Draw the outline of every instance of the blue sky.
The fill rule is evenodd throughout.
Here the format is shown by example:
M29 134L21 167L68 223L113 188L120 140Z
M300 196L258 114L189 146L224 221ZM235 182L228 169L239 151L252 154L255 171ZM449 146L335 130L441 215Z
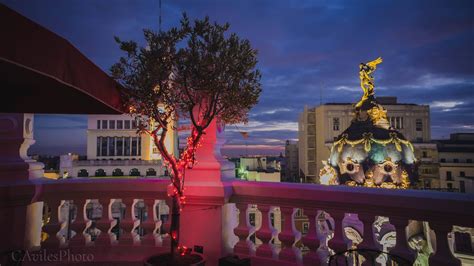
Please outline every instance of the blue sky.
M432 138L443 138L454 132L474 132L474 1L261 1L178 1L162 0L163 29L177 25L182 12L186 11L191 18L201 18L206 15L220 23L229 22L231 26L230 30L243 38L247 38L259 52L259 68L263 73L263 91L259 103L251 112L249 125L237 127L251 133L247 141L250 153L279 153L285 139L297 139L297 117L305 105L312 106L320 104L321 96L323 102L354 102L362 95L358 83L358 64L382 56L385 60L376 73L376 94L380 96L398 96L399 102L425 104L431 105ZM142 28L158 28L158 0L128 1L107 1L85 0L52 1L0 0L3 3L67 39L105 71L122 55L113 39L114 34L123 39L142 40ZM86 116L46 115L36 115L35 127L37 143L30 150L37 153L85 152L86 128ZM227 135L230 144L237 148L234 152L239 153L245 142L237 132L237 128L230 125Z

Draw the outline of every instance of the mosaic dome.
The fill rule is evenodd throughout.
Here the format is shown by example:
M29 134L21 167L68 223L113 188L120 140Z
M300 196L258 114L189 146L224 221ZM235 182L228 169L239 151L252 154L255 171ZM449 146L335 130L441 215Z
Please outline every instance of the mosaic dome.
M372 67L368 75L361 74L361 86L364 91L364 96L354 107L354 117L350 125L333 143L328 161L323 161L324 167L320 172L320 180L322 184L393 188L407 188L414 183L417 177L416 164L413 145L399 132L391 127L387 119L386 109L375 100L373 89L373 77L369 74L375 70L375 65L370 66L371 62L361 65L361 73L366 65ZM364 81L362 77L366 77L372 80ZM366 84L366 89L362 86Z

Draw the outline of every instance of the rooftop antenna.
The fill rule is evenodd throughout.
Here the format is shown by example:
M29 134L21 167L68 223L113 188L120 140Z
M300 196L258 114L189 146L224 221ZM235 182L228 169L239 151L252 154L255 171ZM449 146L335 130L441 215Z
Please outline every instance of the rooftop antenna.
M163 1L159 0L159 32L163 31L162 30L162 2Z

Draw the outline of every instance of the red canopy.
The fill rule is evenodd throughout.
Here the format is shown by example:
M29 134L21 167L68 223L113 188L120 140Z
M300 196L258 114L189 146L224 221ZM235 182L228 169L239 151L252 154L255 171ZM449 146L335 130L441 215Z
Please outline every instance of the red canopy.
M0 3L0 112L13 113L55 113L78 114L114 114L123 113L124 109L121 101L118 84L78 50L68 41Z

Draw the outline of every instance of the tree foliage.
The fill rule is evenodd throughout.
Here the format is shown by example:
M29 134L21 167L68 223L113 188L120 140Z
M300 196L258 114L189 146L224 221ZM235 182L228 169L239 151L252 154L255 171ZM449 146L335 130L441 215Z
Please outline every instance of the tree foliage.
M183 203L184 171L194 163L194 155L201 139L210 123L215 119L227 124L247 122L249 110L257 103L261 90L261 73L256 69L257 61L257 51L252 48L248 40L239 38L236 34L228 33L229 24L220 25L209 21L209 17L191 22L184 13L179 26L165 31L156 32L151 30L144 30L145 46L140 46L136 41L125 41L115 38L124 54L111 68L112 77L123 86L123 94L131 114L139 119L139 131L150 134L171 171L171 182L174 187L173 202L173 213L179 213L179 206ZM191 124L191 133L187 140L186 147L179 157L167 150L164 144L167 132L176 128L178 119L189 120ZM172 233L177 233L174 222L172 220Z

